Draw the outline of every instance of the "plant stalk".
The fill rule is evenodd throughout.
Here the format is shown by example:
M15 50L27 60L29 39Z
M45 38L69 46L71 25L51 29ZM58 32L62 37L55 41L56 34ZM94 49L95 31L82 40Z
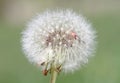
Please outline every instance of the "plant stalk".
M51 71L51 78L50 83L55 83L56 81L57 75L57 71L54 70L54 67Z

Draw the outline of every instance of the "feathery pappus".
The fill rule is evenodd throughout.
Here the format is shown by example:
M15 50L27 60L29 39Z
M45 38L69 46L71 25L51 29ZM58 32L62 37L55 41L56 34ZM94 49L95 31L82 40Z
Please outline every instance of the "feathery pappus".
M47 74L49 71L50 73L52 68L58 72L62 71L65 72L72 72L75 70L79 69L80 67L88 62L88 58L91 56L94 51L95 43L95 32L92 27L90 23L81 15L77 14L70 10L59 10L55 11L47 11L37 16L28 23L27 28L23 31L22 36L22 44L23 50L29 60L33 63L40 67L41 67L42 70L44 75L48 75Z

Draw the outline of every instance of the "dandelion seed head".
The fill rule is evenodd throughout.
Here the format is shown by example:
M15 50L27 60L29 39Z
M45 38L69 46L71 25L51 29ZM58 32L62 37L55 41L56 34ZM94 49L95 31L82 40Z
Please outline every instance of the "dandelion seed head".
M30 61L31 62L40 66L42 70L48 70L48 72L51 68L51 64L54 65L55 68L63 71L64 72L71 72L75 70L80 68L80 67L88 62L88 58L93 55L92 54L94 50L95 40L94 42L95 36L95 32L92 28L90 24L90 23L87 22L83 16L77 14L72 11L68 10L61 10L57 11L50 11L44 12L44 13L39 15L30 22L27 27L23 32L22 41L23 50Z

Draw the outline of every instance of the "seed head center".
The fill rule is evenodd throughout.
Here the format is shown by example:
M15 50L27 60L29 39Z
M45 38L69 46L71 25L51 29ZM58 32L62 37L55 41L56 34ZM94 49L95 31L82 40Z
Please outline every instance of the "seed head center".
M55 31L49 33L47 37L45 39L46 46L52 45L50 46L55 47L59 46L58 47L60 46L71 47L72 47L74 42L77 38L77 34L73 31L57 30L53 30Z

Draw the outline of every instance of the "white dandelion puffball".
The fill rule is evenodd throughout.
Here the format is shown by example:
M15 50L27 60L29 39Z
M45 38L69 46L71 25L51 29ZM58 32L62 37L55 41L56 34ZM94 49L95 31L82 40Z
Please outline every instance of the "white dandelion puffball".
M88 58L93 55L92 54L94 50L95 40L94 42L95 36L95 32L92 28L90 24L86 21L84 17L73 12L74 11L66 10L59 10L55 11L48 11L38 15L37 17L31 20L31 22L29 22L27 28L23 31L22 38L22 42L23 50L30 61L40 67L44 73L45 74L51 70L51 68L53 68L57 71L60 72L61 70L64 72L71 72L75 70L80 68L80 67L88 62Z

